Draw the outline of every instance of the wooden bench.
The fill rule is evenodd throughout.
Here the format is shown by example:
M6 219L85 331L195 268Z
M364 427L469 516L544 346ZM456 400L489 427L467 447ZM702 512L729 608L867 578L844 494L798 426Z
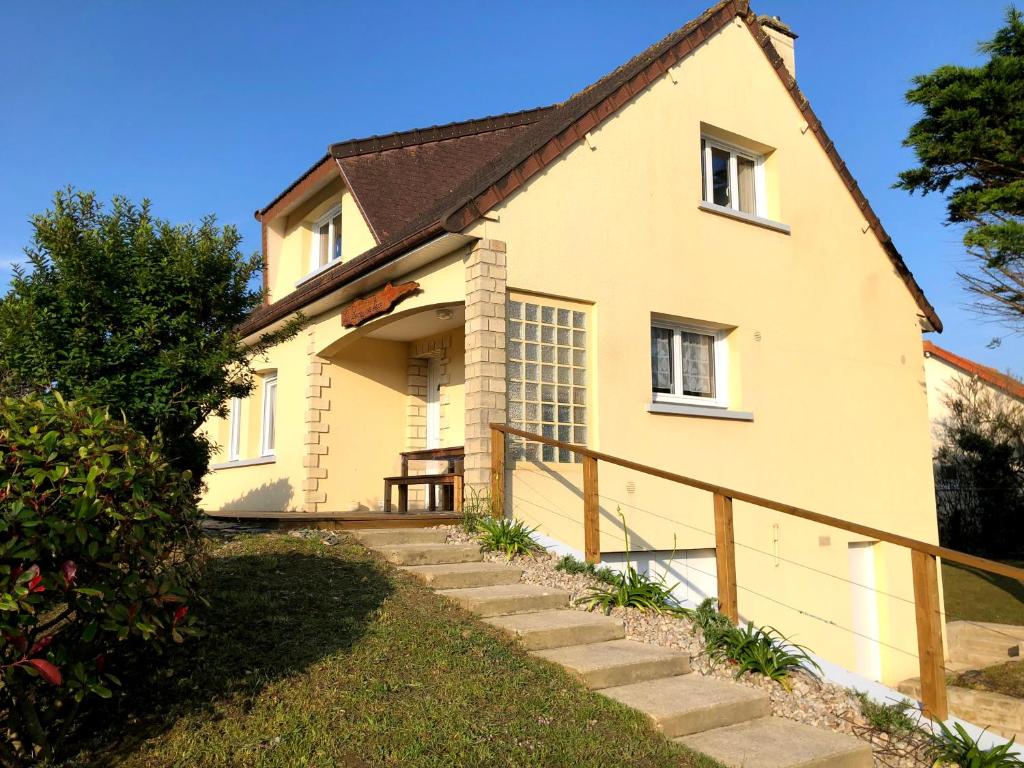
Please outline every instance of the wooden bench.
M461 513L463 500L463 481L462 464L464 457L464 449L462 446L414 450L401 453L402 475L384 478L384 513L390 512L392 507L392 488L397 487L399 491L398 513L408 513L408 486L426 485L428 489L428 511L436 511L438 502L438 487L442 490L442 503L450 502L452 511ZM408 474L410 461L443 461L447 463L446 472L413 475Z

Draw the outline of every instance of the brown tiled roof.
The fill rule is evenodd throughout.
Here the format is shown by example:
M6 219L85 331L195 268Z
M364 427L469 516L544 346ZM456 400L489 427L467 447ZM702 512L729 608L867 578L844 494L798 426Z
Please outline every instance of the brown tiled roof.
M331 151L341 168L347 184L379 242L390 242L395 236L407 231L415 219L447 198L480 168L486 166L502 155L521 136L528 131L548 110L541 110L473 122L473 131L466 130L468 123L457 126L457 130L432 129L415 133L426 135L400 137L402 141L389 141L390 137L371 141L382 148L367 151L365 140L331 146Z
M928 341L923 344L926 355L932 355L961 370L1018 399L1024 400L1024 383L1019 381L992 368L975 362L951 352Z
M816 117L745 0L722 0L695 19L563 103L528 113L531 123L492 131L501 138L473 155L477 160L506 141L494 158L472 170L469 160L461 163L459 173L431 183L441 197L432 199L425 192L415 200L422 209L385 213L391 238L354 260L334 267L283 299L256 312L245 324L245 331L251 333L283 317L443 231L460 232L514 192L687 55L737 17L741 18L777 73L846 186L931 326L941 332L942 324ZM406 148L413 135L426 132L411 132L334 145L331 149L342 154L355 147L374 146L384 155L389 148ZM364 182L362 191L353 186L354 197L381 196L363 210L380 218L393 193ZM377 173L391 183L400 177L398 166L412 167L405 157L389 169L379 165ZM365 182L374 175L365 167ZM342 170L347 174L346 161L341 160ZM460 183L457 177L469 173Z

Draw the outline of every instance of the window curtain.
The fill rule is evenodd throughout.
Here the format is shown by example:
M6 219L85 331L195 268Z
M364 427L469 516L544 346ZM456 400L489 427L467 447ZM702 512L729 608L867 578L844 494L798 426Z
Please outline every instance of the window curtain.
M670 329L651 327L651 356L652 384L654 392L672 393L672 343L673 333Z
M683 394L710 397L714 396L713 344L714 340L711 336L682 331L681 335L682 339L682 364L681 379Z

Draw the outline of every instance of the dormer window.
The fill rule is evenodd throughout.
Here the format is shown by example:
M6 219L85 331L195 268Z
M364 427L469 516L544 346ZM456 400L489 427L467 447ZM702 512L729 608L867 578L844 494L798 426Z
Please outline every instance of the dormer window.
M704 136L701 141L702 189L704 202L754 216L766 216L763 176L763 158L746 150Z
M341 240L342 236L341 219L341 207L337 205L313 223L311 262L311 271L316 271L341 258Z

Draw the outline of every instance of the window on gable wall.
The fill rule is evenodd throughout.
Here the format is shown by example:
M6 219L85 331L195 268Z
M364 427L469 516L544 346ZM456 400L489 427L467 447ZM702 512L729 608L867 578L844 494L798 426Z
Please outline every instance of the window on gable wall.
M704 202L752 215L764 217L766 213L763 173L763 158L753 153L704 136L701 141L702 195Z
M677 403L726 407L728 403L727 352L726 332L720 329L656 320L651 325L651 364L653 401L659 402Z
M315 271L341 259L341 246L342 230L341 207L337 205L313 223L311 262L311 271Z

